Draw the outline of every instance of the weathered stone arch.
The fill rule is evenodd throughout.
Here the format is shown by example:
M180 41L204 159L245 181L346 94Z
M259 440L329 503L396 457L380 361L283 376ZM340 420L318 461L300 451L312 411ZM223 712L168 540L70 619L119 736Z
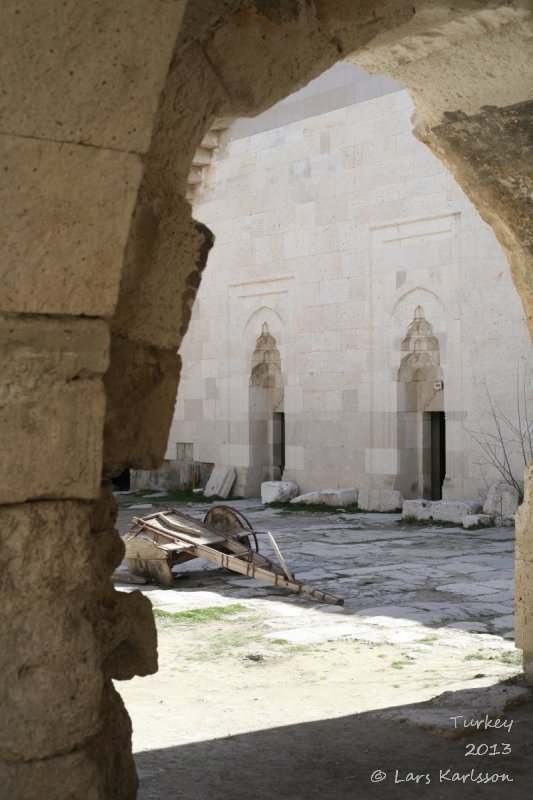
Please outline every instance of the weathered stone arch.
M531 221L532 12L529 3L468 0L452 4L423 0L415 5L393 0L357 4L349 0L289 0L194 3L112 0L98 2L6 0L0 10L2 77L7 88L0 103L3 197L1 335L5 350L0 479L2 558L5 695L3 699L2 782L11 798L77 796L91 798L134 797L136 784L129 749L129 721L109 681L155 670L155 635L148 605L139 594L121 596L113 590L109 576L121 557L122 544L113 530L115 510L107 477L127 467L152 468L162 459L179 375L177 348L185 332L212 238L207 228L194 222L185 195L192 156L215 118L258 113L344 57L403 82L419 108L415 131L450 169L504 246L533 333L533 228ZM533 519L528 496L520 518L517 627L529 679L533 676L532 545L525 534ZM43 580L40 571L30 568L35 540L42 542L43 559L62 568ZM76 693L56 676L79 670ZM23 575L27 592L17 590Z

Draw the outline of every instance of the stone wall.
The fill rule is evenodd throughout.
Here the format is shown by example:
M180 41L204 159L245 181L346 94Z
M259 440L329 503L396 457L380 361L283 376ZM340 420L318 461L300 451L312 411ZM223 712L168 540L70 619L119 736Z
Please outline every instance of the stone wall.
M2 446L2 617L3 684L0 715L5 724L0 782L9 799L134 798L136 790L127 714L111 682L156 669L156 641L148 601L135 592L126 598L112 588L110 576L123 551L114 527L114 504L106 477L128 467L149 469L161 463L171 420L180 364L175 352L184 336L212 235L194 222L184 198L192 155L215 118L259 113L354 51L363 64L408 86L420 111L419 134L445 160L506 249L529 318L531 314L530 213L531 158L519 160L530 105L531 67L525 59L532 18L523 3L468 0L448 5L424 0L415 6L391 0L360 5L346 0L196 3L165 0L46 0L8 0L0 6L2 96L0 102L3 213L1 217L2 333L9 341L7 368L2 371L2 430L9 429ZM522 625L521 635L527 658L531 658L530 629ZM498 131L508 136L502 152ZM390 62L378 60L376 46Z
M533 400L533 357L524 313L500 245L451 175L433 154L412 136L413 103L406 91L395 85L383 96L381 83L374 84L377 96L328 110L339 98L338 82L347 96L357 95L364 72L345 62L314 82L320 105L315 107L308 87L252 121L257 132L244 136L241 120L230 128L207 172L205 190L196 200L194 212L217 237L193 311L193 319L180 351L184 364L167 453L170 458L181 440L191 442L193 459L235 465L240 475L233 493L259 495L260 471L250 480L259 433L255 437L251 411L253 351L264 323L280 343L286 427L286 476L306 492L332 485L401 490L405 497L423 497L428 483L420 474L426 442L418 443L417 416L443 410L446 416L447 463L445 493L448 498L481 499L498 473L480 462L484 457L469 431L495 431L488 396L510 419L516 416L517 377L526 378L526 402ZM419 307L437 349L407 355L407 332ZM435 352L435 368L422 384L417 375L428 352ZM412 405L403 396L410 387L428 386L431 393ZM293 107L310 110L302 120L290 121ZM519 476L524 466L514 448L514 470ZM435 381L444 383L438 398L433 397ZM417 367L401 367L412 356ZM419 333L412 347L422 345Z

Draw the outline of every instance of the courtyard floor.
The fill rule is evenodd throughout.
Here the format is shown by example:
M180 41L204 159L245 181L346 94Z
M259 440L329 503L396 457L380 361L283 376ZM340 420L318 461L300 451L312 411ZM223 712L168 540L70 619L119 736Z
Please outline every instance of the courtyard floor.
M506 527L467 532L454 527L401 526L400 515L273 509L254 501L232 501L259 531L271 530L297 579L345 599L344 607L328 606L193 560L176 569L175 587L141 586L157 611L160 669L156 675L117 684L134 723L133 744L140 776L140 800L179 798L202 800L337 798L505 798L517 800L531 796L533 749L530 694L521 684L520 653L514 649L513 581L514 531ZM132 508L162 500L120 495L119 531L125 535L133 516L147 514L156 508ZM184 512L202 519L210 504L180 506ZM270 556L268 545L260 536L261 550ZM117 588L130 591L138 587L117 583Z

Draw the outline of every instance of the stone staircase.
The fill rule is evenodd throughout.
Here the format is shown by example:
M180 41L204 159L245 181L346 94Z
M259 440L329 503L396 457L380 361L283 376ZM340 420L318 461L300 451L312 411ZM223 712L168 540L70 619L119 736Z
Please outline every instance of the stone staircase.
M203 191L208 169L212 161L214 152L219 146L222 133L229 128L232 120L225 118L221 118L216 120L201 142L193 158L190 171L188 177L188 184L187 188L186 199L193 205Z

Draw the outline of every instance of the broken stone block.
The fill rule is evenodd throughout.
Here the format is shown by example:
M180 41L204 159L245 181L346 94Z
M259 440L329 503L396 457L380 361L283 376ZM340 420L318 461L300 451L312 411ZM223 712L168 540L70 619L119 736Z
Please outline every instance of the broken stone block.
M498 527L515 527L515 515L509 515L505 516L496 516L494 524Z
M403 500L402 494L396 490L359 490L358 495L358 505L361 510L380 512L392 512L402 508Z
M293 498L297 496L299 490L297 484L287 481L269 481L261 483L261 499L263 504L288 502Z
M109 334L106 324L99 320L77 319L63 320L25 315L18 318L0 316L0 347L3 356L0 383L0 438L3 456L0 460L0 502L15 503L46 497L91 499L99 495L101 474L102 436L105 408L105 397L100 377L108 367ZM11 459L6 456L10 453L16 454L16 470Z
M493 527L495 522L495 517L491 515L482 514L466 515L462 521L463 527L468 530L469 529L473 529L481 526L484 527Z
M502 517L514 515L519 505L519 494L517 489L503 481L499 481L491 485L487 494L487 497L483 507L483 513Z
M322 502L321 499L320 492L316 491L306 493L293 498L290 501L291 504L301 504L305 505L314 504L319 504Z
M470 501L456 501L442 500L438 501L420 500L405 500L403 504L402 515L403 518L412 518L423 521L428 520L451 522L461 525L463 518L470 515L477 514L481 511L481 506L478 502Z
M325 504L334 507L344 507L355 504L357 503L358 495L357 489L353 488L342 488L340 489L332 489L322 490L320 493L320 501Z
M236 477L236 472L235 467L219 465L215 465L205 488L203 496L210 497L216 496L224 499L228 497Z
M116 475L126 468L153 470L160 466L166 449L180 372L181 360L174 350L158 350L152 347L139 345L123 337L113 336L111 346L111 361L104 380L106 392L104 442L104 475Z

